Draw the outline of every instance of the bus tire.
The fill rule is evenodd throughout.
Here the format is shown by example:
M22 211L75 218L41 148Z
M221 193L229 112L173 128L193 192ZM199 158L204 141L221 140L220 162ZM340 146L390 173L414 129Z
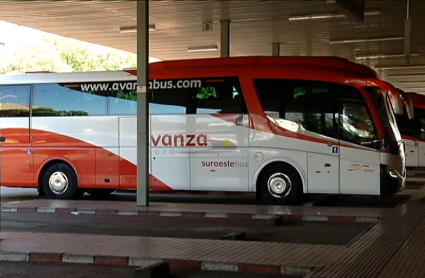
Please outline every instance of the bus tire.
M260 190L261 194L261 199L267 203L276 204L285 204L290 205L298 203L301 199L303 193L302 186L302 181L300 176L296 169L289 165L284 163L277 163L266 167L263 172L259 181Z
M44 172L42 179L42 186L43 190L47 196L53 199L72 199L76 197L81 193L78 189L76 175L71 167L64 163L56 163L49 166Z

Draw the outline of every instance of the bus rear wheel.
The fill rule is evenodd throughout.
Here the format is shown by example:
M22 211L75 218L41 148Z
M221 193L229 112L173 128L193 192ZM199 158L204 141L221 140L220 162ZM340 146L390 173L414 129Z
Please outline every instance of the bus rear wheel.
M76 175L71 167L64 163L57 163L48 167L45 171L42 177L42 186L43 190L47 196L53 199L72 199L78 196L80 192L78 189Z
M300 201L302 194L302 181L300 176L296 170L291 166L282 162L277 164L273 164L264 169L259 182L260 189L261 195L262 200L267 203L278 204L286 204L290 205L298 203Z

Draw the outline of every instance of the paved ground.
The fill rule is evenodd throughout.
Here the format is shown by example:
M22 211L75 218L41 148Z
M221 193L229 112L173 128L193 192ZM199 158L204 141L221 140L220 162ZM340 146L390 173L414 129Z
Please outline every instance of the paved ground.
M277 242L304 244L317 244L346 245L363 232L375 225L370 223L346 223L324 222L298 221L274 224L270 221L258 219L242 219L171 217L139 217L135 216L119 217L114 217L102 215L84 215L33 213L1 213L1 231L3 232L65 233L104 235L153 237L199 239L207 239L220 240L230 236L234 233L244 233L244 241ZM330 237L331 232L334 236Z
M55 263L25 262L0 262L0 278L59 278L118 278L136 278L136 270L139 267L100 265L91 265L71 264L63 263L59 264ZM270 274L245 274L222 271L183 270L177 269L171 271L169 278L278 278L282 278L282 275ZM293 276L287 276L283 278L300 278ZM159 278L168 278L163 276Z
M388 277L425 277L425 260L422 254L425 247L425 190L421 181L393 197L382 202L371 199L361 199L361 203L336 200L316 201L308 206L269 206L252 203L247 204L211 203L154 202L147 208L137 207L133 201L93 201L89 200L71 201L57 201L34 198L27 201L3 202L1 208L3 216L11 217L22 214L55 217L85 216L96 217L108 216L113 223L122 219L133 222L149 219L178 219L188 218L204 221L212 219L234 222L244 219L253 223L257 220L272 221L277 224L297 221L327 223L367 223L373 226L353 239L348 245L313 244L205 239L166 237L162 235L152 236L80 234L50 231L30 232L22 230L2 232L0 244L0 261L59 262L101 265L144 266L164 260L170 263L173 270L193 270L224 271L235 273L252 273L292 275L311 277L371 277L375 278ZM331 229L329 233L331 237L338 231Z

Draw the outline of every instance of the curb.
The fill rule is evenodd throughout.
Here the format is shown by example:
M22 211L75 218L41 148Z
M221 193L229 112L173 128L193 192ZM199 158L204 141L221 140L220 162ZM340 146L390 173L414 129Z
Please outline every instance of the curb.
M410 171L410 172L408 171L406 176L407 178L412 177L425 177L425 171Z
M247 263L224 262L192 260L170 259L149 258L133 257L111 256L93 256L78 254L56 253L30 252L31 253L9 252L0 252L0 261L38 262L65 263L104 265L136 266L142 268L147 267L164 262L168 263L171 269L199 270L212 271L221 271L243 273L292 275L301 276L307 275L313 271L314 267L298 266L270 265Z
M97 215L120 216L131 216L154 217L177 217L198 218L235 219L270 220L277 224L281 222L293 222L297 221L316 222L322 222L345 223L349 222L366 223L376 223L380 221L380 217L346 216L326 215L316 214L312 215L308 214L285 214L281 215L277 214L264 214L242 213L209 212L167 211L124 210L104 209L71 208L29 207L20 207L2 206L0 212L23 213L53 213L79 215Z

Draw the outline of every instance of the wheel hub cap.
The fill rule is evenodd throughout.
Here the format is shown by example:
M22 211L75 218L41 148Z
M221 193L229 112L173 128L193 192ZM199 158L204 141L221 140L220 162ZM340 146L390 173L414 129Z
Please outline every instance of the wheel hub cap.
M291 191L292 187L292 184L290 178L286 175L282 173L277 173L272 175L269 179L267 184L270 194L278 198L283 198L287 196Z
M60 194L65 193L68 188L68 179L66 175L64 173L60 172L56 172L52 174L49 179L49 186L53 193Z

